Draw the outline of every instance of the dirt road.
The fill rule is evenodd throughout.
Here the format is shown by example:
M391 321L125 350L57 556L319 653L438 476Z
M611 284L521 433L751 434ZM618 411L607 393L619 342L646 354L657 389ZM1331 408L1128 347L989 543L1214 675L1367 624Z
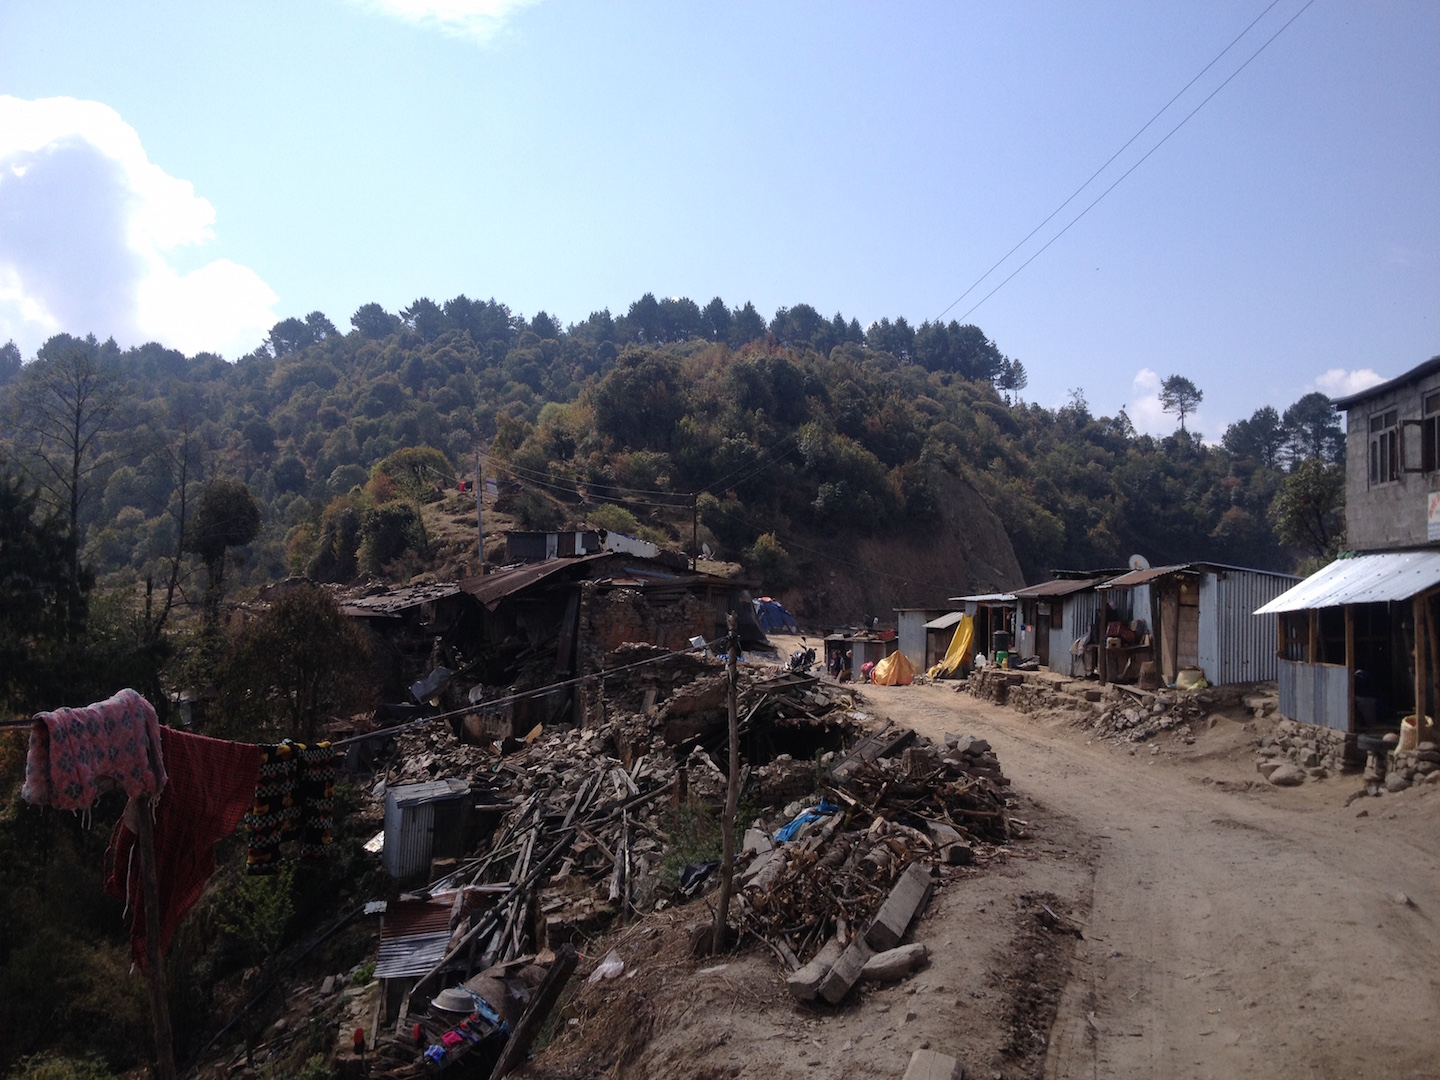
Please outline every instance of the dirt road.
M1259 785L1240 725L1224 721L1189 748L1178 740L1128 749L1093 741L1061 722L1040 722L939 686L865 688L877 710L938 740L952 730L989 738L1016 789L1074 821L1079 831L1097 839L1092 908L1050 1040L1046 1077L1440 1077L1440 791L1437 786L1343 804L1359 780L1341 777L1291 790Z

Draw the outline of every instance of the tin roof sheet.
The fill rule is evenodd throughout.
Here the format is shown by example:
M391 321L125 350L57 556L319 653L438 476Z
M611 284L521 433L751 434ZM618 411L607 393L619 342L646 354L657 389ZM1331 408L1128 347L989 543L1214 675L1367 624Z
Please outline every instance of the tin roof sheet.
M347 614L357 612L369 615L391 615L422 604L459 595L461 588L457 583L425 583L390 589L374 595L348 599L342 604Z
M1017 598L1014 593L991 593L987 594L975 594L948 598L950 603L963 602L992 603L1000 603L1013 601Z
M1371 554L1336 560L1255 611L1259 615L1357 604L1393 602L1407 600L1440 585L1440 551L1409 551Z
M454 897L441 899L425 901L401 900L388 903L381 927L379 952L374 975L378 978L395 978L425 975L443 959L451 934L449 922Z
M612 552L602 552L590 555L551 559L500 570L491 574L463 579L458 587L491 609L502 600L536 585L555 574L599 560L615 558Z
M1028 599L1064 596L1094 588L1100 579L1098 575L1094 577L1074 579L1066 578L1052 580L1015 590L1015 596Z
M964 613L956 611L948 613L925 623L924 628L928 630L940 630L950 628L954 626L964 617Z

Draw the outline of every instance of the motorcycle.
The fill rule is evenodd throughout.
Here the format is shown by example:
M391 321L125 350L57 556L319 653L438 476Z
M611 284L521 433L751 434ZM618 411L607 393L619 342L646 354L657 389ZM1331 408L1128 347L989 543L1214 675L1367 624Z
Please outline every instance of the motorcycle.
M798 649L791 653L788 664L788 670L793 673L808 673L810 668L816 663L817 654L813 647L809 647L804 638L801 639L802 648Z

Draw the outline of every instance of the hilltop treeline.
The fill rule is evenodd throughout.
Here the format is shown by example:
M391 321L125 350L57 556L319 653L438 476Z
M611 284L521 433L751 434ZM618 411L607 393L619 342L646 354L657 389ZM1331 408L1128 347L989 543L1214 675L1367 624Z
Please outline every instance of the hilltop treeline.
M206 485L223 478L245 485L258 511L258 529L233 541L229 582L258 582L298 571L334 581L384 569L400 553L424 554L412 473L394 455L432 449L421 485L473 474L476 450L485 451L487 472L514 483L504 498L523 524L547 528L594 519L678 546L689 546L692 498L698 502L704 543L775 578L801 579L812 553L841 537L937 527L936 469L972 483L1003 521L1027 578L1041 578L1050 568L1115 565L1135 551L1162 562L1198 558L1291 569L1299 553L1279 537L1269 511L1286 473L1308 455L1332 460L1341 452L1335 420L1322 396L1313 394L1283 415L1263 408L1212 447L1182 429L1165 439L1136 434L1126 415L1094 416L1079 392L1059 410L1019 401L1026 373L976 326L883 319L867 328L800 303L765 320L753 307L644 296L619 317L603 310L567 327L543 311L527 319L494 300L418 301L396 314L370 303L353 313L346 333L320 312L278 322L262 347L232 363L209 353L188 356L153 344L122 351L112 343L58 334L27 364L11 346L0 359L7 419L4 453L76 527L76 559L105 582L167 581L180 564L214 562L181 535ZM93 431L65 433L66 411L39 407L65 391L78 363L92 370Z

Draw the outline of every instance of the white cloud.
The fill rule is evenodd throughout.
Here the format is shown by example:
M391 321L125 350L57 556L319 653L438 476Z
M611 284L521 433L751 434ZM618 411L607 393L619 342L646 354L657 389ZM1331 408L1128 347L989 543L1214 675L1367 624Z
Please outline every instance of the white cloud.
M483 43L490 41L501 29L511 14L538 1L536 0L353 0L365 8L421 26L440 30L453 36L464 37Z
M1349 371L1336 367L1325 372L1314 380L1313 387L1331 397L1342 397L1362 391L1385 381L1385 378L1371 369L1365 368Z
M0 341L13 337L27 355L55 331L114 337L124 346L152 340L189 352L208 350L234 355L254 347L274 322L275 292L253 271L223 258L183 274L168 261L176 249L213 242L215 210L186 180L171 176L149 160L137 132L106 104L69 98L27 100L0 95Z

